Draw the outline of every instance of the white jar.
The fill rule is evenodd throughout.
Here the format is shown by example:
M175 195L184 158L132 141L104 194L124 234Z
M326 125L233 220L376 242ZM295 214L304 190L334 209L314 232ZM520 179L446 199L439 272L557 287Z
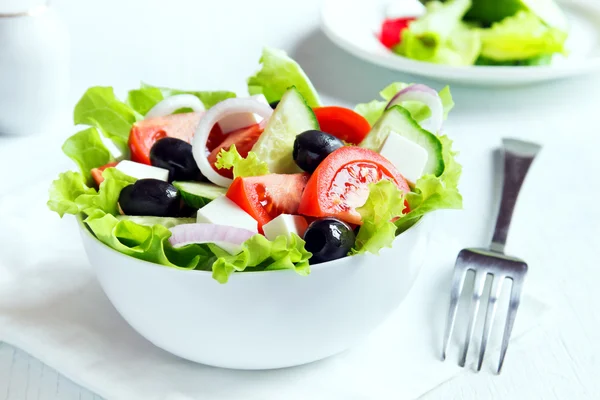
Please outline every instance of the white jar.
M69 41L66 29L46 0L0 0L0 135L26 135L46 132L65 119L65 107L69 89Z

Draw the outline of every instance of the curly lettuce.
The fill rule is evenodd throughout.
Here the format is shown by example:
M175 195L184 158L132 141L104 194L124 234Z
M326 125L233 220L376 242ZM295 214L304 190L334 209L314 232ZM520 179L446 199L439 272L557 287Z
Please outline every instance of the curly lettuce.
M521 11L515 15L493 24L491 28L479 30L482 42L481 57L500 62L524 60L530 60L557 53L566 53L565 44L567 37L567 33L561 30L547 26L541 19L531 12Z
M307 76L298 63L288 56L284 51L272 48L264 47L260 61L263 67L248 79L248 92L252 95L263 94L269 103L281 100L282 96L290 87L295 86L304 98L310 107L317 107L322 104L315 88Z
M218 153L215 165L218 169L232 169L234 178L241 177L259 176L269 174L268 164L258 158L257 154L253 152L249 152L246 158L242 157L237 150L237 149L234 143L228 150L223 149Z
M368 252L378 255L380 250L385 247L391 247L396 236L397 226L391 221L402 216L405 208L404 202L405 194L390 180L385 179L378 182L369 184L369 195L364 205L356 209L361 216L362 224L357 234L355 244L350 254L358 254Z
M212 244L207 245L218 258L212 266L213 278L221 283L226 283L233 272L240 272L248 270L276 270L291 269L300 275L307 276L310 272L309 258L313 255L305 249L305 241L293 233L288 236L282 235L271 241L260 235L255 235L242 244L242 249L237 255L231 255L217 246Z
M87 184L91 182L91 169L105 165L114 159L103 142L96 128L91 127L74 134L65 141L62 147L63 152L77 164Z

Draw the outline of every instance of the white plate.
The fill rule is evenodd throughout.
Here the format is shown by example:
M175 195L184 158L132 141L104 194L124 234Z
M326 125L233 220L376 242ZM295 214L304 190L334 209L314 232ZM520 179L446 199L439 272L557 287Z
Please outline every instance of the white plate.
M391 0L326 0L322 9L322 28L325 33L334 43L354 55L365 60L391 69L444 81L481 85L513 85L554 80L588 73L600 70L600 0L560 0L560 5L567 15L570 25L570 30L567 47L570 52L568 57L557 56L549 66L514 67L474 66L459 67L440 65L412 60L392 53L379 42L375 35L385 16L385 10Z

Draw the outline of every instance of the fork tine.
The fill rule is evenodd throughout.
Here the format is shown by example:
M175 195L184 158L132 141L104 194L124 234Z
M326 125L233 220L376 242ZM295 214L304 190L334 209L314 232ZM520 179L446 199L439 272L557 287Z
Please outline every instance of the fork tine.
M450 340L455 323L458 306L458 302L460 294L462 291L464 283L464 279L467 271L463 266L456 265L454 271L451 288L451 294L450 303L443 342L442 362L446 359L446 355L448 350Z
M490 335L497 308L497 301L500 294L505 277L503 276L492 276L492 282L484 324L481 344L477 368L477 372L481 370L484 357L487 345Z
M470 317L464 344L462 355L459 361L459 366L464 367L466 363L466 360L469 347L473 334L475 326L475 322L484 288L487 275L488 272L476 271L474 281L471 310L470 313Z
M523 286L523 281L522 276L516 276L512 278L512 283L508 314L503 338L499 363L497 373L500 374L504 361L506 353L517 312L520 302L520 298Z

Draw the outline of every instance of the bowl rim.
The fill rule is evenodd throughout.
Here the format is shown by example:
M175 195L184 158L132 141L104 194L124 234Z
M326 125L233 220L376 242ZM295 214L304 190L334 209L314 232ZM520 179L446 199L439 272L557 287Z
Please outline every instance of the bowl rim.
M86 235L95 242L114 254L118 257L126 258L131 261L145 264L164 271L170 270L182 273L208 275L212 278L212 270L199 270L193 269L175 268L152 262L136 258L120 252L106 244L96 237L83 220L83 212L75 215L81 232ZM276 273L290 273L295 271L287 269L280 270L250 271L244 271L244 273L234 273L229 278L230 281L234 276L261 276L267 273L273 274ZM332 268L344 261L349 257L344 257L332 261L311 265L311 273L316 270L322 270ZM426 214L422 216L416 223L395 238L394 242L400 237L408 232L413 231L417 227L422 225L424 220L430 221L431 217ZM350 256L353 257L379 257L378 255L367 253ZM301 276L295 273L294 273L295 276ZM389 248L387 249L393 249L393 246Z

